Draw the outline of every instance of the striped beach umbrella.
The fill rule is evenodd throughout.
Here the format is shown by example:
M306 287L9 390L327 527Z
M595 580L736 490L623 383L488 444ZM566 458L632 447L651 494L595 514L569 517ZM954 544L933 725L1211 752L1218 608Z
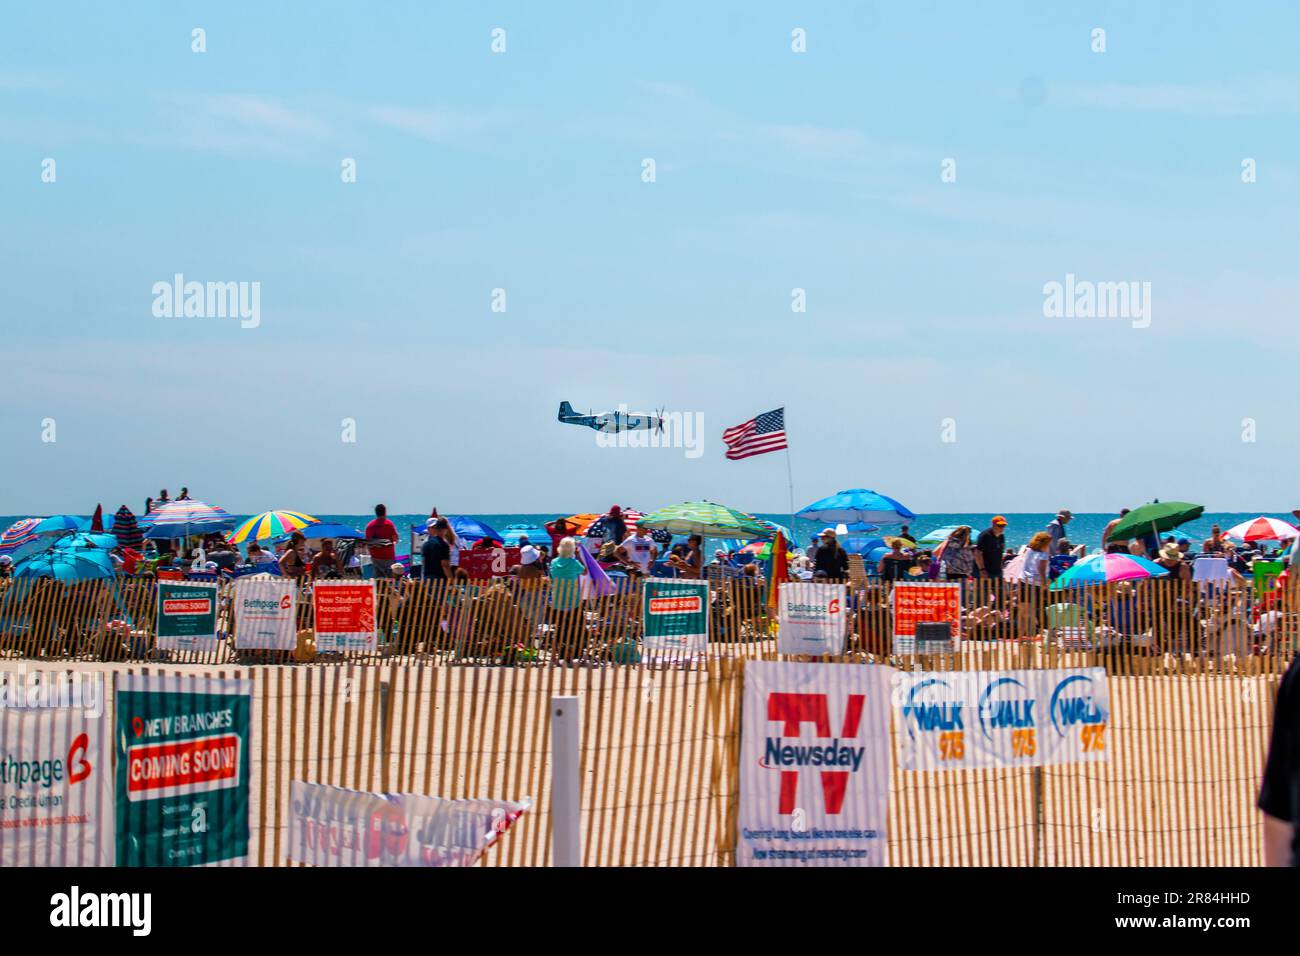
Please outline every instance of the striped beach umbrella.
M1228 536L1245 542L1290 540L1300 537L1300 530L1287 522L1277 519L1262 516L1235 526L1224 533Z
M40 550L47 544L42 535L36 530L43 519L30 517L15 522L0 535L0 555L9 555L14 561Z
M688 502L659 509L642 517L635 524L649 528L658 528L676 534L697 534L707 537L737 539L770 538L770 530L748 514L708 501Z
M305 513L290 511L269 511L254 516L239 526L229 540L236 544L250 541L277 538L301 530L309 525L318 523L318 519Z
M134 515L127 506L123 505L116 512L113 519L113 533L122 547L139 550L143 542L144 535Z
M150 527L144 536L153 539L164 539L184 537L195 531L219 530L233 525L235 519L225 510L195 499L175 500L154 508L143 520Z

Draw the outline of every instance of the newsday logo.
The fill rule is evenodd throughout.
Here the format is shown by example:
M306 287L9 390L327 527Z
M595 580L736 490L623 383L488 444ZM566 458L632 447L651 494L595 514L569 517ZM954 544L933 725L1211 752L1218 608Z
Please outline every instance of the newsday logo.
M780 735L766 737L764 757L760 766L781 771L778 813L785 815L794 814L798 801L799 778L804 769L819 771L825 813L829 815L841 814L850 777L861 769L866 747L854 745L861 727L865 698L863 694L848 694L839 734L832 734L827 693L772 693L767 696L767 719L781 724ZM812 724L819 743L811 743L801 740L804 724Z

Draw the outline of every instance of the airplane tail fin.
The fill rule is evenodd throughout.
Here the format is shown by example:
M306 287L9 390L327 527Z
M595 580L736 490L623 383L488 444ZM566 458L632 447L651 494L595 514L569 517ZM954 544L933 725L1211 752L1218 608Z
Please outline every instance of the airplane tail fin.
M571 417L576 414L568 401L561 401L559 409L558 418L562 421L566 416Z

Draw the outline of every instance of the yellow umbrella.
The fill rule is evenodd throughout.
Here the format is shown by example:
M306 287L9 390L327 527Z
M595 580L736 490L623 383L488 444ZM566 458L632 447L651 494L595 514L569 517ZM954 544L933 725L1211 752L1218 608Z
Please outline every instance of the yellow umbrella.
M252 517L239 526L229 539L233 543L238 544L253 540L261 540L280 537L319 522L317 518L303 513L290 511L268 511Z

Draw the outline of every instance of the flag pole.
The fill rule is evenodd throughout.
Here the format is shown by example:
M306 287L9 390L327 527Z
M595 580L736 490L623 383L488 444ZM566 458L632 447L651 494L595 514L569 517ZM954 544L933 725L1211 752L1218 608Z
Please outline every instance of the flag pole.
M786 437L786 446L787 468L789 488L790 510L790 529L791 535L796 535L795 522L795 503L793 488L792 468L789 450L788 431Z

